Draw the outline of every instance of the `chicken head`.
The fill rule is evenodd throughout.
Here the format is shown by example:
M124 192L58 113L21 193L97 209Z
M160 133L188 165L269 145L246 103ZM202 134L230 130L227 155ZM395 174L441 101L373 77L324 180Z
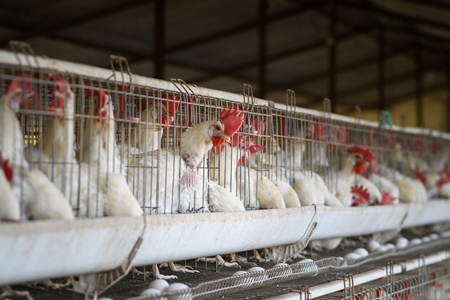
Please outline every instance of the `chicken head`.
M267 146L265 146L254 144L252 140L250 139L243 142L242 141L241 146L244 150L245 148L244 155L242 155L238 162L238 166L244 165L245 164L247 159L258 152L263 150Z
M159 120L162 125L161 127L165 129L174 121L174 117L178 110L180 102L179 98L175 96L169 95L166 99L162 99L160 104L155 102L152 108L153 108L151 112L152 116L154 120ZM147 101L141 101L138 106L141 112L141 116L146 114L144 113L146 110L148 105ZM144 121L142 118L142 116L140 121Z
M367 167L375 158L373 154L369 149L361 147L362 146L354 146L352 147L347 149L346 152L347 153L353 158L353 169L356 174L360 174L360 175L364 173Z
M229 109L223 109L220 115L221 123L217 122L210 126L209 133L213 146L217 146L221 145L224 141L228 142L233 135L239 130L243 123L244 118L244 114L240 111L238 107L234 108L233 106Z
M108 94L104 91L90 87L85 88L85 93L86 97L93 98L94 102L94 111L95 115L99 118L101 123L105 123L107 118L109 105L110 103L110 98Z
M70 85L66 80L59 76L54 76L48 75L47 78L52 81L56 83L49 91L50 95L52 95L53 99L50 103L48 111L56 113L57 117L61 119L64 117L64 113L66 105L66 101L73 98L73 94L70 90ZM67 96L66 92L70 92Z
M13 111L17 113L20 108L24 108L28 109L35 108L39 106L39 100L36 94L33 89L30 74L26 72L15 77L6 87L5 91L5 95L8 96L8 105Z

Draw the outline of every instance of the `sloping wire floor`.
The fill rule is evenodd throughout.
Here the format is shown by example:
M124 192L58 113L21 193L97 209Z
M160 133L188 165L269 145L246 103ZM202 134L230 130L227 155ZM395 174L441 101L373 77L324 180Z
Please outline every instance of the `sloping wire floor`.
M343 269L332 269L313 277L309 277L263 285L258 287L222 295L221 296L201 297L204 299L227 299L231 300L244 299L265 299L279 295L291 291L301 290L305 285L309 287L336 280L342 279L346 273L358 274L358 273L385 266L388 259L394 263L416 258L423 254L428 254L443 250L450 249L450 240L436 246L424 248L399 256L394 256L374 261L371 261L355 267L350 267ZM185 273L173 272L165 268L160 270L163 275L175 275L179 278L175 280L167 280L170 282L182 282L190 287L194 287L204 282L225 278L230 276L239 269L233 268L222 268L216 272L216 265L211 263L197 262L191 260L180 263L188 265L201 272L199 273ZM154 280L152 276L134 275L130 273L119 282L100 296L117 300L138 297L148 286L150 282ZM18 285L12 287L17 290L28 290L35 300L54 299L85 299L84 295L73 292L66 288L58 290L45 289L38 286L26 285ZM316 252L314 260L330 257L344 256L353 249L364 246L363 242L358 242L351 247L343 245L331 252ZM273 263L257 263L257 265L267 270L273 267ZM241 264L242 270L246 270L254 265L251 264ZM403 235L409 238L416 237L412 234L404 231ZM142 271L151 271L151 266L144 268L138 268ZM447 261L438 265L449 265L450 261ZM244 256L252 254L248 253L239 253ZM16 297L8 297L11 299L21 299Z

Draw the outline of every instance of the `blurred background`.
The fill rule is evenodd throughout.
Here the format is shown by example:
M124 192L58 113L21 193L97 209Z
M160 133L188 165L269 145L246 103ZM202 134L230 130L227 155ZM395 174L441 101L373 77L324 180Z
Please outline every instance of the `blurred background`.
M28 42L37 54L110 69L109 54L127 57L132 73L162 79L179 78L196 85L242 94L242 83L252 84L256 96L285 104L286 88L297 91L297 106L322 110L323 97L332 99L332 110L337 113L353 116L356 104L362 108L362 118L377 121L381 110L390 110L394 124L450 131L450 0L248 0L244 1L202 0L101 0L82 1L61 0L18 0L10 1L0 0L0 48L9 49L8 40L20 40Z

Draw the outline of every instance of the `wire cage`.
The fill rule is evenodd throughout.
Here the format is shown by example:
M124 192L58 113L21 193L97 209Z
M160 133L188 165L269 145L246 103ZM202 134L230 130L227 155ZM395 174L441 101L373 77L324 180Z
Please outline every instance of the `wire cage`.
M399 299L403 300L406 299L428 299L432 300L445 299L449 298L449 292L448 288L450 275L448 265L441 264L432 267L425 271L417 272L412 272L396 276L395 281L389 282L389 278L381 278L378 280L366 283L361 286L347 286L345 290L339 292L329 296L316 298L314 299L341 299L364 300L368 299L372 300ZM351 278L351 276L346 277Z
M330 101L326 99L322 111L312 111L296 107L295 92L287 90L285 104L254 98L251 86L245 83L242 96L186 84L182 79L163 81L132 75L124 58L112 57L112 71L38 57L28 50L24 53L1 52L0 61L0 89L2 109L0 113L0 148L2 156L12 167L11 191L18 200L10 215L1 215L0 240L14 245L0 252L5 258L24 245L19 242L33 236L30 223L36 224L37 236L48 242L54 253L64 253L65 243L54 245L54 240L80 241L86 257L102 251L109 252L92 265L77 256L58 266L42 263L35 272L25 276L13 271L18 255L8 267L13 277L0 275L0 284L40 278L56 267L55 276L91 273L117 268L117 261L126 262L126 267L164 262L239 251L267 248L268 258L284 262L293 259L311 241L397 230L403 228L449 221L445 212L449 204L441 199L450 196L444 187L450 182L447 162L449 157L448 134L390 125L388 121L378 124L361 120L359 108L355 110L355 119L330 113ZM307 265L294 263L277 274L267 273L238 278L245 287L276 282L275 278L288 278L316 275L319 271L341 266L345 261L334 258ZM342 169L349 163L354 165L364 158L364 172L349 175L345 195L341 190ZM119 255L101 239L95 240L94 231L119 248ZM367 181L377 182L378 194L369 194ZM216 284L234 288L234 283L224 280ZM35 222L52 218L56 223ZM314 196L307 193L306 186L315 191ZM218 133L220 142L212 142ZM408 198L411 189L416 198ZM352 158L355 151L363 151ZM362 196L366 201L355 201ZM36 250L36 257L43 255Z

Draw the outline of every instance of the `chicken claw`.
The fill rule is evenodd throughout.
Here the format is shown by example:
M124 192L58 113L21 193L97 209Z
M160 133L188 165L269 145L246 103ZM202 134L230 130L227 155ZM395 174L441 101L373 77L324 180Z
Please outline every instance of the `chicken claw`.
M33 298L28 291L16 291L12 289L9 285L4 286L4 290L0 295L0 299L2 299L8 296L19 297L24 298L28 300L33 300Z
M159 270L158 265L154 264L153 266L152 264L153 272L153 277L156 279L166 279L164 280L178 279L178 277L174 275L164 275L159 273Z
M29 286L38 287L46 289L58 290L65 287L72 285L75 280L74 279L71 275L70 277L60 283L55 282L51 280L36 281L29 284Z
M195 270L190 266L184 266L177 264L176 264L172 262L168 262L170 263L165 263L160 265L160 267L167 267L172 271L176 272L191 273L201 273L197 270Z
M203 261L207 263L216 263L220 266L224 266L230 268L239 268L240 270L241 266L236 262L227 262L219 255L218 255L214 258L198 258L197 261Z
M133 274L138 276L143 275L146 277L151 275L153 273L149 271L142 271L138 270L135 266L134 268L133 266L132 271Z
M270 262L270 259L268 259L261 257L261 256L258 251L259 250L253 250L254 254L255 255L249 258L252 259L253 259L258 262L264 262L262 263Z

